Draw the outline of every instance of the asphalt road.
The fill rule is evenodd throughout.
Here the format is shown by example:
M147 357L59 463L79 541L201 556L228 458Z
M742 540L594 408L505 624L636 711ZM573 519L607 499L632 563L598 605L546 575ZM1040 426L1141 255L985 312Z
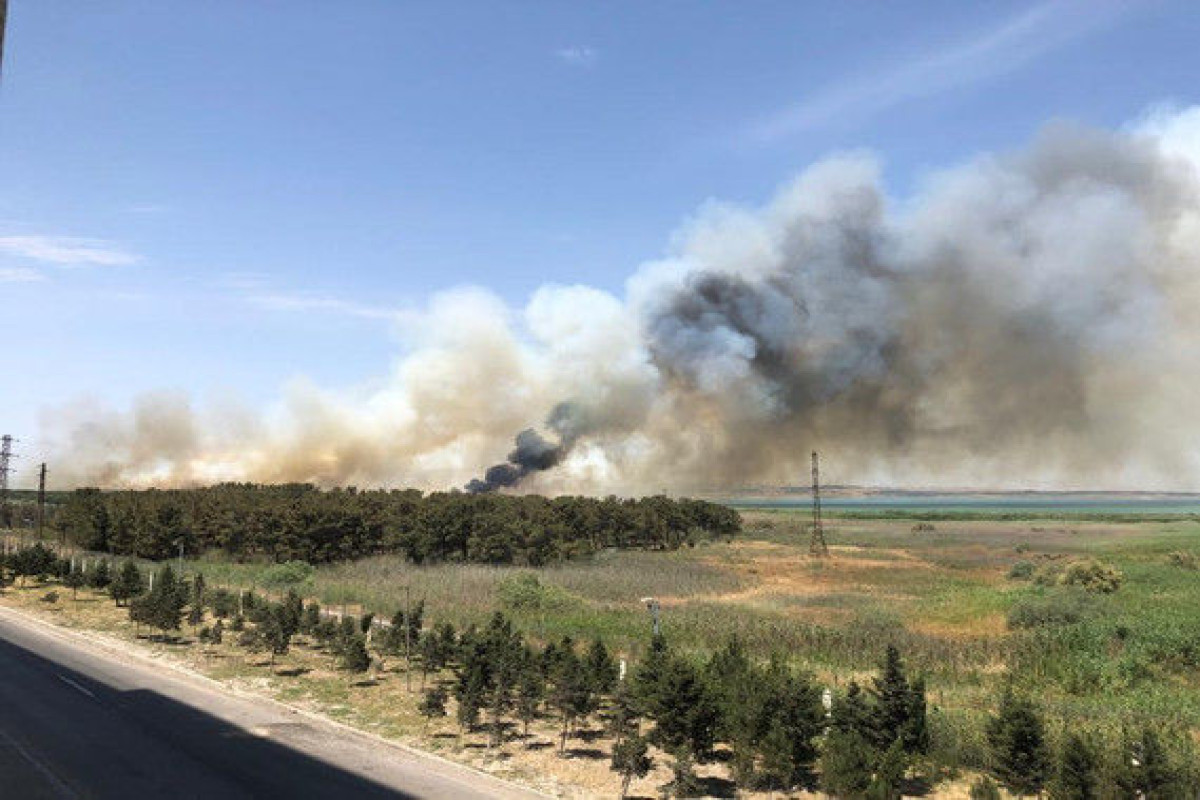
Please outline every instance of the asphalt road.
M538 796L514 786L438 760L400 750L268 702L233 695L202 680L94 645L73 633L33 621L8 609L0 609L0 798L122 798L273 798L524 798Z

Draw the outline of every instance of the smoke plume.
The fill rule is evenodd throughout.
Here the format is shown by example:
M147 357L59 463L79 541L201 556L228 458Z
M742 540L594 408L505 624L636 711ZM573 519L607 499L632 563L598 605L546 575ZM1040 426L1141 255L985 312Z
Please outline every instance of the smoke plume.
M930 176L910 198L888 198L875 160L868 154L840 154L809 167L760 209L708 203L673 236L670 256L636 269L621 297L584 286L545 286L521 309L512 309L483 289L459 289L437 296L409 329L410 353L396 363L382 388L332 392L299 381L265 412L194 410L186 398L151 395L126 413L79 407L46 413L47 435L58 441L60 470L74 469L73 481L115 485L240 479L355 484L599 492L718 489L797 481L809 450L823 449L834 481L942 486L1196 489L1200 474L1199 426L1190 410L1200 384L1195 367L1200 340L1200 109L1155 114L1126 131L1108 132L1055 123L1020 152L985 156Z

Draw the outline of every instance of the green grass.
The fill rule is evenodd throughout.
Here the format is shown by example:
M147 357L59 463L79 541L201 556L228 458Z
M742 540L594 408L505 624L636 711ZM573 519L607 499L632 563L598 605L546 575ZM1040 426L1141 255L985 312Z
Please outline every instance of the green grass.
M910 664L929 675L931 687L951 714L980 714L994 698L1008 665L1061 718L1112 721L1147 715L1177 720L1200 730L1200 572L1171 565L1172 551L1200 551L1200 524L1196 520L1138 521L1106 515L1078 516L987 514L935 519L933 531L913 531L914 514L885 520L847 515L831 520L828 536L834 558L815 562L808 557L802 509L746 512L746 533L735 542L713 542L671 553L605 552L586 560L537 569L453 564L413 566L394 556L320 567L302 591L326 604L389 615L404 605L406 586L413 600L426 600L428 620L481 625L497 608L508 611L520 629L543 641L567 635L584 640L599 636L624 657L637 659L647 645L650 621L641 597L661 599L663 629L674 643L702 658L735 634L760 658L781 655L839 683L873 669L886 643L898 644ZM1063 564L1095 557L1121 570L1125 579L1116 594L1085 596L1088 613L1076 624L1010 632L1004 622L1015 604L1052 601L1059 589L1006 577L1014 562ZM203 559L186 562L186 569L203 571L209 583L261 588L264 565ZM549 602L506 606L501 587L534 576Z

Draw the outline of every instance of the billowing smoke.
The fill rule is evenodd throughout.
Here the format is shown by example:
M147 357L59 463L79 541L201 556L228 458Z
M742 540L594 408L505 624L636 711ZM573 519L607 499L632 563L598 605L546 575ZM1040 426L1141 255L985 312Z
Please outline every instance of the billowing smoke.
M447 487L486 491L515 487L593 492L727 489L754 484L797 482L810 449L824 450L836 481L941 486L1195 489L1200 481L1199 423L1191 411L1200 383L1200 109L1156 115L1121 133L1052 124L1024 152L984 157L930 176L909 199L887 198L875 159L862 153L834 156L807 169L761 209L708 204L674 236L669 257L639 267L621 297L586 287L544 286L518 311L479 288L448 291L407 321L410 350L380 387L332 393L298 381L267 411L193 410L185 398L145 397L129 414L77 407L46 414L47 434L60 442L59 462L75 481L129 484L247 479Z
M525 429L516 436L514 450L509 453L506 462L495 465L487 469L482 480L473 478L466 486L467 491L473 493L484 493L515 486L531 473L548 470L558 465L569 452L581 433L581 421L579 409L574 403L564 402L557 405L545 423L559 435L557 444L548 440L532 428Z

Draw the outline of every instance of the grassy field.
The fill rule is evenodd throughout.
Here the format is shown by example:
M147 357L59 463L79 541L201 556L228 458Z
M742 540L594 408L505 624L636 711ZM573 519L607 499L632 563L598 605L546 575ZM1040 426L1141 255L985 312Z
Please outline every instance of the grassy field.
M887 643L897 644L911 666L928 676L937 737L964 765L982 762L982 720L1008 674L1033 690L1056 728L1081 725L1112 729L1144 719L1200 728L1200 573L1177 554L1200 554L1200 523L1188 518L1147 521L1124 518L1012 519L1007 515L935 520L838 518L829 524L830 557L811 558L800 511L746 511L744 536L670 553L606 552L586 561L534 570L466 565L412 566L392 556L318 568L300 589L325 605L389 615L404 604L406 586L413 600L425 599L429 622L482 623L496 609L505 610L533 639L601 637L624 658L637 660L649 641L650 620L641 598L652 595L661 601L663 630L674 644L703 657L735 633L759 657L781 654L813 671L821 681L836 687L874 670ZM329 710L395 736L419 726L411 709L390 716L364 712L375 689L352 690L310 664L308 673L278 689L284 696L310 700ZM184 563L186 571L202 571L210 584L265 588L271 566L200 559ZM1107 594L1060 586L1052 577L1072 563L1090 560L1116 568L1124 577L1119 589ZM566 782L591 787L608 779L606 764L560 766L516 760L512 769L551 770ZM224 677L238 677L244 665L235 659L209 666ZM1009 618L1028 620L1014 629Z
M989 704L1005 665L1017 667L1055 714L1098 721L1148 716L1200 728L1200 572L1171 563L1172 552L1200 552L1200 523L1188 518L1142 521L1127 518L989 519L987 514L932 523L932 530L920 531L913 519L836 519L829 525L830 558L809 557L801 511L746 512L746 533L732 541L711 542L673 553L605 552L589 560L536 570L468 565L412 566L393 556L319 568L304 589L325 604L389 615L404 605L404 587L426 602L430 619L480 624L499 607L535 638L600 636L627 658L638 659L647 643L650 620L641 598L653 595L661 601L663 630L674 643L703 657L734 633L760 657L781 653L836 685L874 668L885 643L896 643L913 666L927 674L934 693L948 708L983 709ZM1015 563L1028 562L1036 569L1095 558L1123 572L1121 589L1111 594L1074 591L1008 577ZM212 581L262 589L265 566L200 560L186 564ZM1011 631L1006 621L1014 608L1075 604L1079 619Z

